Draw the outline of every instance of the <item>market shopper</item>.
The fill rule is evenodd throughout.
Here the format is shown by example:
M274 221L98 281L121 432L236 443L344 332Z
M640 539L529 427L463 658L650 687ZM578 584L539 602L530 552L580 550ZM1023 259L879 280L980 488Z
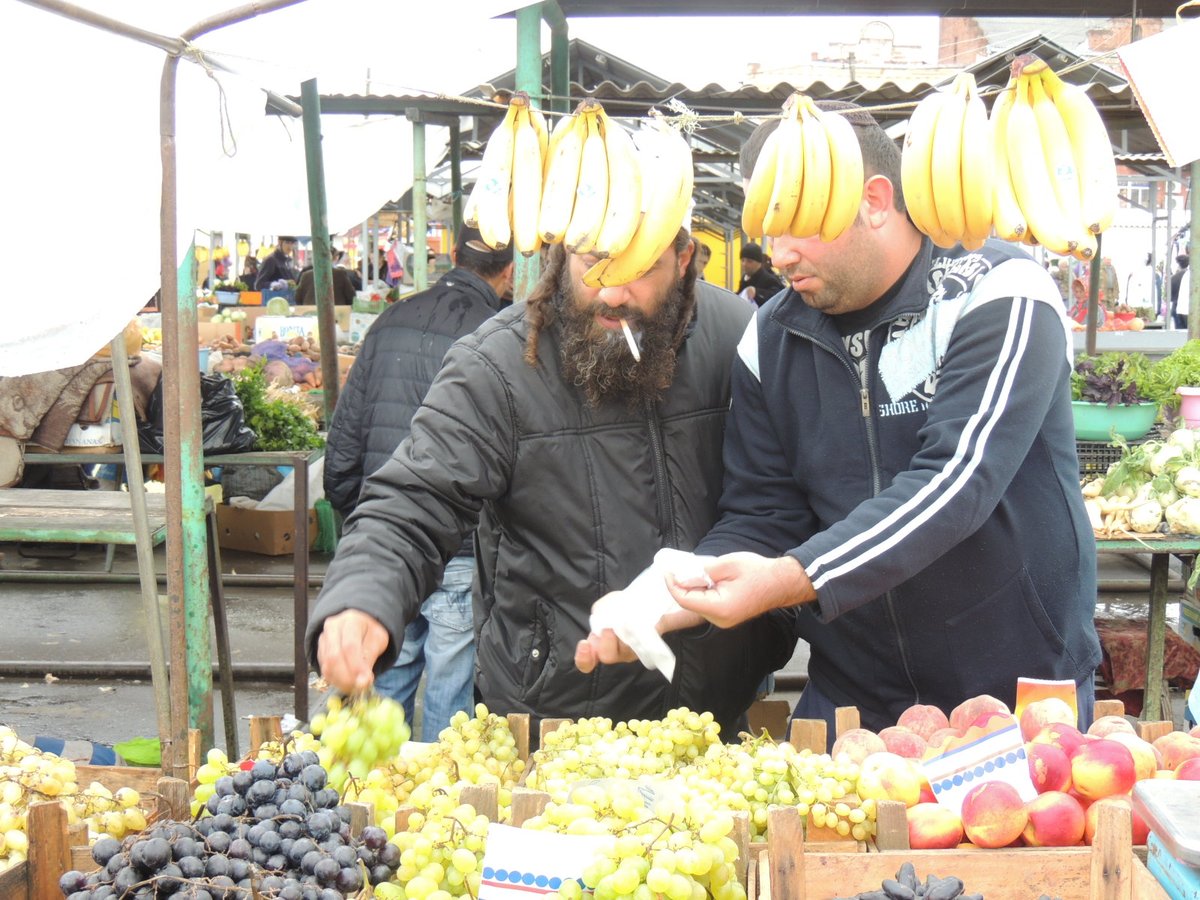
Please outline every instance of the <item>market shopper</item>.
M352 304L357 293L351 271L336 265L341 256L341 251L331 246L331 270L333 282L333 301L335 305L347 306ZM295 305L300 306L316 305L314 278L314 269L311 265L305 267L300 273L295 295Z
M293 236L279 236L275 250L260 266L254 285L254 290L260 291L269 289L274 282L281 281L288 281L295 282L298 278L292 258L297 244L297 239Z
M663 546L690 549L715 521L721 478L721 446L729 400L730 365L751 310L732 294L696 279L690 235L683 229L646 276L621 288L586 288L580 279L595 258L568 254L557 244L545 254L546 268L530 300L505 309L451 349L399 449L363 485L359 503L329 569L308 629L308 650L332 685L346 691L367 686L400 653L402 635L464 537L476 524L476 692L495 712L528 712L537 717L655 717L680 704L712 711L730 735L764 675L786 663L793 640L764 622L729 631L670 636L678 658L673 682L640 666L613 666L584 675L571 664L574 647L587 633L590 607L596 598L631 581ZM622 318L641 334L640 362L635 361L622 333Z
M412 420L453 342L481 325L501 308L500 297L513 282L513 250L495 251L485 245L477 229L463 228L456 246L455 267L430 288L386 309L368 332L338 401L327 440L324 475L325 494L337 511L348 518L356 507L363 481L383 465L410 431ZM473 543L469 535L447 563L439 584L406 627L396 663L375 680L378 691L401 702L409 722L414 721L415 698L423 672L426 683L423 702L422 741L434 741L456 711L473 708L474 654L471 585L473 569Z
M1048 273L1016 246L990 240L979 252L937 249L907 218L900 189L898 149L869 115L850 112L864 155L866 179L858 220L835 241L776 237L773 255L791 288L759 310L740 343L724 457L726 474L718 521L696 551L720 557L705 567L716 586L670 583L678 603L723 628L764 617L810 644L809 681L794 714L832 722L835 706L858 706L864 726L879 731L911 704L933 704L948 712L966 698L987 693L1013 704L1019 676L1074 681L1084 727L1091 720L1094 670L1102 655L1092 619L1096 595L1096 545L1079 489L1069 386L1072 347L1058 290ZM584 670L630 656L607 630L577 647L577 664ZM741 168L751 172L760 132Z
M783 282L773 270L762 249L758 244L748 243L741 248L740 259L743 272L737 292L760 307L785 288Z

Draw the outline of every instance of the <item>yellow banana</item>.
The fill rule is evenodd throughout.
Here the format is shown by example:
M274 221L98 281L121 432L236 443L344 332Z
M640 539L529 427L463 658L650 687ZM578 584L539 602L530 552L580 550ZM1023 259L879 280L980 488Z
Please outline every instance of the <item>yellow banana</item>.
M813 114L814 105L810 98L802 97L801 126L803 141L803 180L796 212L789 226L789 234L798 237L808 237L818 235L829 204L831 182L831 172L830 147L824 126Z
M1081 215L1084 226L1093 233L1099 234L1111 224L1117 205L1118 192L1116 166L1108 133L1096 108L1080 87L1065 83L1047 67L1041 74L1046 91L1058 110L1070 139L1076 168L1079 175Z
M603 222L595 241L594 254L602 258L618 255L627 247L641 220L642 181L636 148L628 132L619 124L605 116L601 121L607 155L609 192Z
M779 144L779 133L777 128L765 138L751 175L743 173L745 196L742 214L742 230L751 238L761 238L763 234L764 219L769 208L774 184Z
M799 118L799 95L793 95L776 130L778 147L772 192L763 223L763 234L774 237L787 234L799 203L803 177L803 145L802 128Z
M656 118L650 127L639 133L639 158L643 163L642 182L643 188L642 219L630 243L621 254L599 261L583 275L584 284L594 287L622 285L639 279L654 265L675 239L682 226L692 197L693 179L693 165L690 147L679 133Z
M531 105L527 108L530 122L536 131L539 139L540 157L544 162L547 158L549 141L549 133L547 124L544 114L539 110Z
M1073 252L1074 257L1086 262L1093 259L1098 248L1096 237L1091 231L1084 229L1081 234L1080 243Z
M509 104L505 117L489 138L481 162L479 174L472 196L478 194L473 210L481 236L486 244L496 249L506 248L511 240L511 224L509 210L517 115L528 103L515 94Z
M1014 194L1010 172L1007 145L1008 118L1016 96L1016 80L1010 80L1009 85L998 94L994 102L989 123L995 163L992 217L995 233L1001 239L1007 241L1020 241L1028 229L1022 212Z
M1079 182L1069 138L1065 126L1057 108L1046 94L1041 77L1031 77L1029 81L1030 99L1038 124L1040 140L1045 158L1047 171L1050 175L1059 207L1067 221L1075 227L1071 237L1078 241L1082 238L1078 233L1087 229L1083 228L1080 205Z
M574 209L564 237L564 244L567 250L573 253L588 253L594 246L596 237L603 223L609 189L607 155L597 113L598 105L594 104L584 112L587 131L583 146Z
M929 94L918 103L911 116L902 151L901 162L901 175L902 191L909 217L920 231L937 241L945 241L944 235L933 200L932 157L937 119L947 96L941 91Z
M549 244L561 242L570 222L575 203L583 145L586 134L586 125L582 116L577 112L556 129L556 140L544 183L538 225L539 234L544 243ZM563 133L558 136L559 128Z
M962 183L965 224L963 243L968 249L978 249L991 233L993 216L995 169L995 153L986 108L977 90L973 77L968 76L967 91L967 103L963 125L962 150Z
M827 209L820 227L820 236L823 241L833 241L856 220L861 202L864 183L864 167L860 146L854 128L844 116L837 112L825 112L815 108L815 116L822 123L829 146L831 164L830 193Z
M574 116L564 115L559 118L550 132L548 140L548 146L544 155L544 161L543 182L548 176L551 163L555 155L559 144L565 134L570 130L574 123Z
M542 191L542 178L543 166L541 137L531 114L537 111L528 107L519 114L514 146L512 174L512 219L513 241L515 249L528 257L542 248L538 230L538 222Z
M1037 118L1031 102L1029 87L1030 75L1022 74L1017 79L1015 100L1008 114L1007 141L1010 173L1015 195L1027 223L1037 241L1056 254L1065 255L1072 252L1078 243L1073 238L1080 226L1068 221L1058 203L1041 144Z
M931 173L933 200L943 236L934 236L935 242L944 247L952 246L964 237L966 226L963 192L962 158L963 125L966 112L966 98L962 90L960 81L956 79L954 88L947 94L937 118L931 157Z

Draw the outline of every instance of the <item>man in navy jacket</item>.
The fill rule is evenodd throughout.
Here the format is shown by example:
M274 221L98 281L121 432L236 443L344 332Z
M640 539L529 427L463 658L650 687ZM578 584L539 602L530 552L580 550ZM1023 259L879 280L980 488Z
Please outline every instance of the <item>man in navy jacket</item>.
M1095 545L1079 488L1069 387L1072 346L1057 287L1047 272L1017 247L991 240L979 251L938 249L907 218L900 186L898 149L868 114L849 112L863 150L866 177L858 221L836 240L775 238L774 261L790 287L760 309L739 344L724 453L726 472L718 522L695 551L720 557L705 568L716 587L671 583L678 603L723 628L766 614L810 643L809 681L795 715L831 721L835 706L857 705L865 727L879 730L916 702L951 708L984 692L1013 704L1018 676L1074 681L1083 725L1091 720L1092 680L1101 652L1092 620L1095 597ZM579 667L631 657L608 631L579 645Z

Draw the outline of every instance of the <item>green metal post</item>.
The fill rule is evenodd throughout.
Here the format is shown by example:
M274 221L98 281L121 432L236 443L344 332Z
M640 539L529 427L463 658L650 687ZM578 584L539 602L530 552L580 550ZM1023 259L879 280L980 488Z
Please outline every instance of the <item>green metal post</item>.
M428 286L427 241L428 224L427 219L427 195L425 145L425 124L421 121L419 112L409 111L408 116L413 126L413 161L412 216L413 278L415 290L425 290Z
M320 100L316 79L310 79L301 84L309 211L313 254L313 281L318 313L318 335L321 352L321 363L324 425L328 428L332 420L338 397L339 378L336 348L336 324L334 306L332 265L328 226L320 117Z
M522 7L516 11L517 29L517 60L515 76L515 89L528 93L532 106L540 109L542 101L540 31L542 18L542 3ZM526 299L531 294L540 274L540 256L535 254L528 257L516 253L514 276L514 300L519 301Z
M1095 253L1089 265L1089 294L1086 326L1085 351L1088 356L1095 356L1097 352L1096 347L1096 338L1098 322L1099 291L1101 268L1101 253L1103 234L1096 236L1097 244Z
M1197 192L1200 182L1200 160L1190 163L1190 181L1189 186L1190 208L1190 226L1189 253L1191 261L1190 293L1187 299L1189 313L1188 324L1188 337L1190 341L1200 337L1200 277L1196 273L1196 269L1200 264L1200 197Z
M551 37L551 94L557 98L549 108L559 112L570 112L569 85L569 40L567 20L563 14L557 0L545 0L542 5L542 15L550 27Z
M454 242L456 245L463 225L463 195L462 172L461 131L460 125L456 122L450 128L450 150L452 201L452 229Z

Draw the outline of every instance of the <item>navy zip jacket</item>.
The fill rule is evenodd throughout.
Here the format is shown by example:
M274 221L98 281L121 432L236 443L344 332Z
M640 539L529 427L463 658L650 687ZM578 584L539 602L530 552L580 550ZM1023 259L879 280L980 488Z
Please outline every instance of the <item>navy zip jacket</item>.
M740 550L796 557L812 580L818 601L768 614L811 644L810 680L837 705L858 705L866 728L890 726L911 703L929 703L949 711L962 700L985 692L1013 704L1018 676L1078 680L1089 678L1102 656L1093 623L1096 548L1080 492L1069 391L1070 345L1060 297L1051 277L1022 251L993 241L980 251L938 250L926 238L913 264L887 300L872 307L863 379L833 318L812 309L789 288L759 310L739 346L724 454L726 473L718 523L695 551L714 555Z

